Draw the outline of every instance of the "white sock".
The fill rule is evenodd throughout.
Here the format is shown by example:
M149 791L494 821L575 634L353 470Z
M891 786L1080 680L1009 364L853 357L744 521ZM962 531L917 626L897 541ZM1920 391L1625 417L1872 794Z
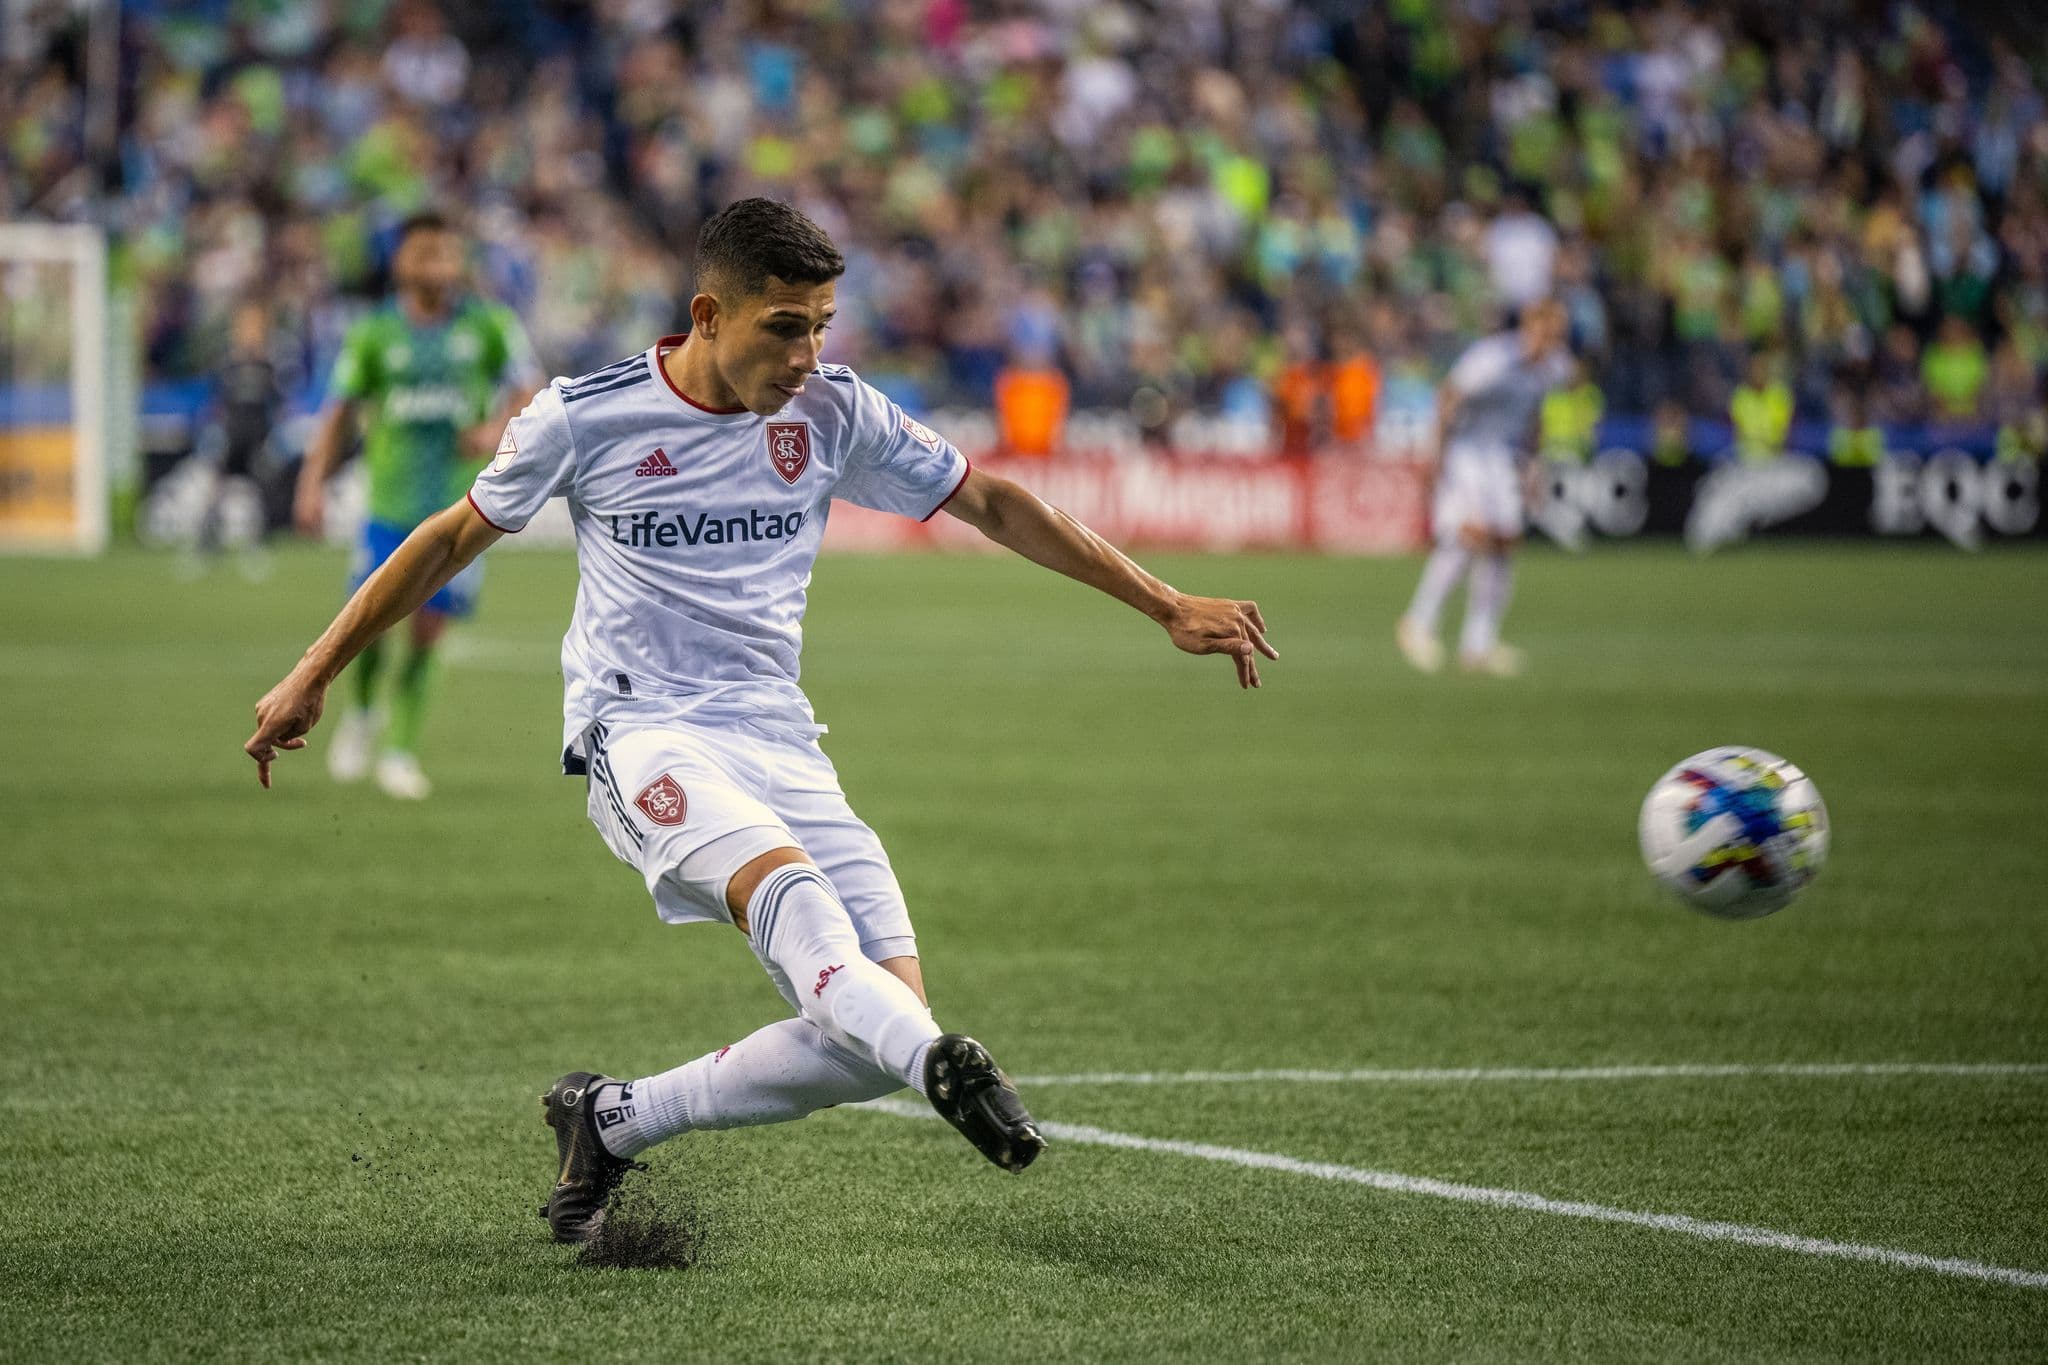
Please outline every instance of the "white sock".
M924 1075L925 1065L933 1040L928 1040L919 1046L912 1058L909 1068L908 1084L921 1097L930 1098Z
M1511 596L1513 580L1513 565L1511 556L1495 553L1479 557L1473 568L1460 644L1460 654L1473 659L1490 654L1499 641L1500 627Z
M810 864L789 864L765 876L748 902L748 923L756 951L790 982L803 1017L833 1042L909 1085L920 1086L923 1048L941 1033L929 1012L907 984L863 955L854 925L823 874Z
M1407 619L1426 632L1434 633L1445 602L1469 563L1471 554L1462 546L1454 543L1438 544L1428 559L1407 613Z
M724 1129L795 1120L821 1108L880 1097L901 1088L901 1081L834 1044L805 1019L786 1019L767 1026L737 1042L658 1075L601 1088L593 1102L602 1142L616 1156L629 1157L685 1131Z

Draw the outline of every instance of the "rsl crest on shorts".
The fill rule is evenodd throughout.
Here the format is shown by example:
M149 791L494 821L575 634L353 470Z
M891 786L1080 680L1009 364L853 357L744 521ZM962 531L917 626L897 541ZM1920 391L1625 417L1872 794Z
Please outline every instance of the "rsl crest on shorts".
M670 827L683 825L687 815L687 796L672 774L664 772L661 776L644 786L635 798L634 805L656 824Z

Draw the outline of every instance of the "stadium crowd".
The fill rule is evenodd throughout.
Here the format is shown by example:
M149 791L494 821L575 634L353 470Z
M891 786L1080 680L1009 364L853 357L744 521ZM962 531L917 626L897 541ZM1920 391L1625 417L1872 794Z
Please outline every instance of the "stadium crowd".
M1382 403L1420 402L1459 346L1535 296L1563 297L1587 374L1558 418L1563 438L1603 410L1733 419L1736 438L1766 440L1797 413L1854 433L1878 424L1997 425L2018 443L2037 440L2048 339L2048 115L2041 59L1984 26L1910 4L1394 0L1372 5L1194 0L768 0L700 6L677 0L521 0L441 8L432 0L138 2L125 5L113 141L95 161L85 34L70 4L29 4L12 13L0 97L5 217L105 218L136 301L151 380L201 375L219 363L235 302L259 294L277 312L303 378L319 375L347 319L376 291L393 224L425 205L467 214L486 287L521 311L551 372L579 373L644 344L682 318L693 233L706 211L747 192L794 199L838 237L850 257L832 349L915 406L1004 404L1028 444L1034 412L1123 407L1154 431L1191 409L1270 424L1290 448L1365 439Z

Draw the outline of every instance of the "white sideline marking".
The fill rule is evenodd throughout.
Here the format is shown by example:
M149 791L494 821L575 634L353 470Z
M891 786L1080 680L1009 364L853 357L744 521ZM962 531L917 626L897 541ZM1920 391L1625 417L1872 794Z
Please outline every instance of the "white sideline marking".
M1082 1073L1015 1078L1017 1085L1140 1085L1281 1082L1306 1083L1429 1083L1595 1081L1643 1079L1779 1077L1834 1078L1914 1076L1971 1077L1998 1076L2048 1076L2048 1063L1824 1063L1816 1064L1710 1064L1632 1065L1568 1068L1359 1068L1335 1070L1273 1069L1225 1071Z
M1579 1201L1561 1200L1529 1192L1471 1185L1330 1163L1306 1161L1283 1155L1209 1144L1151 1138L1081 1125L1044 1123L1040 1131L1055 1141L1170 1154L1473 1204L1634 1226L1709 1240L1781 1250L1821 1258L1861 1261L2031 1289L2048 1289L2048 1272L2025 1270L1886 1247L1810 1237L1757 1226L1700 1219L1685 1215L1643 1212ZM882 1098L852 1106L907 1118L937 1119L930 1107Z

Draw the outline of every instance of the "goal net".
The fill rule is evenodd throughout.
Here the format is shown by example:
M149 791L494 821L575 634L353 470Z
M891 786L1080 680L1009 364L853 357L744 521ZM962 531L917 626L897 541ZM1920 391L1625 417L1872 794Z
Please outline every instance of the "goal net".
M71 225L0 223L0 552L98 553L108 538L107 456L108 448L107 340L108 300L104 238L98 228Z

